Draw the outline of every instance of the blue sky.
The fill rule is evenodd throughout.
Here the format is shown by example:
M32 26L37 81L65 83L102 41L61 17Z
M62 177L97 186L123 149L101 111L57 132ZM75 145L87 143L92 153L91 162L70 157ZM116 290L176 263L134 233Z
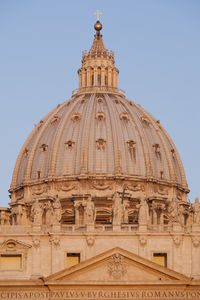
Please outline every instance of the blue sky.
M189 198L193 202L195 197L199 195L200 140L199 136L200 126L200 20L200 0L127 0L121 1L111 0L107 1L77 0L0 0L0 99L1 109L0 124L1 128L0 167L0 188L1 206L6 206L9 201L8 191L16 159L21 147L36 123L58 104L71 97L71 92L78 87L77 69L81 66L81 54L83 50L88 50L92 44L94 32L93 26L96 20L93 12L99 9L104 13L101 19L103 26L102 32L106 48L115 52L116 66L120 69L119 87L126 91L126 96L140 104L157 118L168 132L176 144L183 162L190 190Z

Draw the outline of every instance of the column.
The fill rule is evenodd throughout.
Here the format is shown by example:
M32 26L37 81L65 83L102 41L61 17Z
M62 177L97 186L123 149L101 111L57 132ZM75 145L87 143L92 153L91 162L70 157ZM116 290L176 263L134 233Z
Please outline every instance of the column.
M61 260L60 251L60 239L58 237L54 236L50 238L51 246L51 267L52 273L56 273L56 272L60 271L61 267L60 269L60 258Z
M192 261L192 277L194 277L194 279L197 279L199 275L200 271L200 239L197 235L197 237L194 237L196 236L192 237L192 258L194 258L190 261Z
M40 243L40 237L34 236L33 239L32 258L33 263L32 266L32 275L31 277L32 279L37 278L41 275L41 271L40 268L41 262Z

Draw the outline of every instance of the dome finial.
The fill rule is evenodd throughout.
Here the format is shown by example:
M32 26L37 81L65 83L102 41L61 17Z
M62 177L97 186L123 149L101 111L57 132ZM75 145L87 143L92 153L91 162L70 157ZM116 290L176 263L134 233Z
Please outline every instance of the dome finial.
M97 21L94 26L95 30L98 32L102 29L102 25L99 20L99 16L103 14L103 13L99 11L99 9L96 10L98 11L93 13L96 15L97 15Z

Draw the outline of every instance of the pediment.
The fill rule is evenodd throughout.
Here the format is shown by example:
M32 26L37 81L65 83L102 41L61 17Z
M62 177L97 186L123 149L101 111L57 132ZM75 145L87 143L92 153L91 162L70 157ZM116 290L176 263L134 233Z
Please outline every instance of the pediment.
M18 250L22 249L20 250L29 250L27 249L32 247L32 246L26 243L13 239L9 239L5 241L1 243L0 244L0 249L3 250L8 250L10 251L18 249L16 250Z
M181 274L167 268L161 266L141 257L123 249L119 248L114 248L85 261L84 261L77 265L67 269L65 269L44 279L46 283L61 283L70 284L74 283L77 284L85 284L89 283L98 284L122 284L147 282L152 283L160 283L172 281L188 281L189 278Z

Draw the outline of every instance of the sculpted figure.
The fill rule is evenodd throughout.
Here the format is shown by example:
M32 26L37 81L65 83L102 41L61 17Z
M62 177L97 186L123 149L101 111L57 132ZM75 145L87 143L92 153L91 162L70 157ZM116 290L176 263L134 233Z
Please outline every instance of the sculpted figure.
M96 217L94 202L92 200L91 194L85 202L84 201L85 213L85 224L88 225L93 225L95 221Z
M52 206L53 208L53 223L55 224L60 223L62 215L62 209L60 201L58 197L58 196L57 194L55 201L54 201Z
M196 198L195 201L194 205L193 203L194 217L194 224L200 224L200 207L199 198Z
M173 199L169 204L168 208L168 212L170 223L174 223L179 221L178 219L179 213L178 208L178 204L176 199Z
M183 206L179 206L179 211L178 220L181 225L184 226L185 224L184 225L185 221L184 216L185 210Z
M2 225L9 225L9 216L7 212L2 210L1 212L0 223Z
M38 199L36 199L33 204L31 208L31 215L33 222L34 225L42 225L42 224L43 208L41 204L40 204Z
M113 199L114 202L113 207L113 225L121 225L124 213L124 207L122 203L121 202L121 198L117 192L115 192Z
M149 214L149 207L146 200L143 198L141 198L140 201L140 203L135 207L139 208L138 223L143 225L147 225L148 224Z
M23 224L23 220L24 220L26 216L25 215L25 210L22 205L16 205L12 207L12 211L11 213L13 220L13 224L17 225L21 225Z

